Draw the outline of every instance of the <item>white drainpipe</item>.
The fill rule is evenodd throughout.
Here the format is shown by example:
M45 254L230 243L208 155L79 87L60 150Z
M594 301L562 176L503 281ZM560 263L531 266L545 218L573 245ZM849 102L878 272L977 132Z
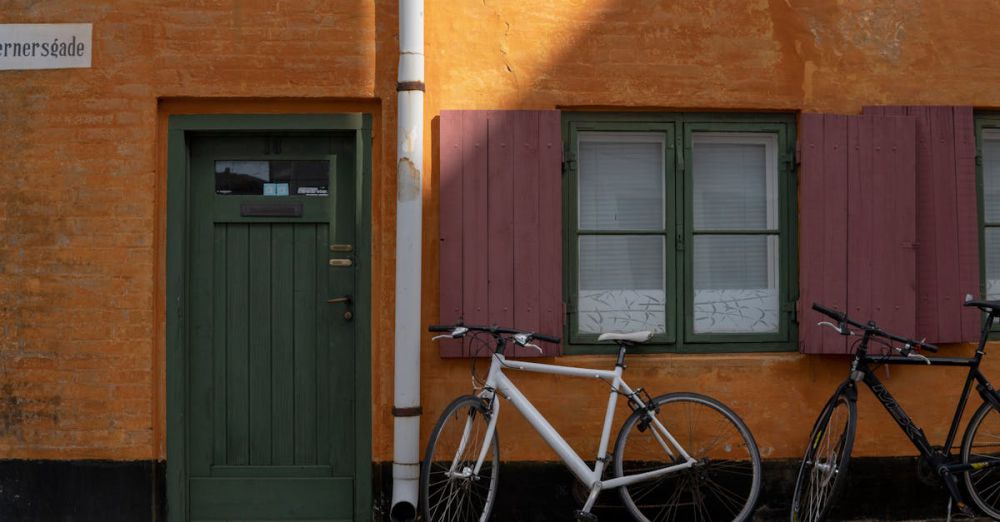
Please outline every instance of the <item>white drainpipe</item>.
M412 521L416 519L420 462L419 452L420 402L420 337L422 205L424 60L424 0L399 0L399 35L400 53L397 90L398 111L397 143L396 272L395 295L394 432L392 506L389 514L392 521Z

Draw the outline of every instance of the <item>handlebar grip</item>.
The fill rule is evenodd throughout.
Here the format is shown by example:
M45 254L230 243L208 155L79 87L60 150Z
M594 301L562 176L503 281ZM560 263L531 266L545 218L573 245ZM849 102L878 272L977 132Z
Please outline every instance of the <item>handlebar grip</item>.
M532 337L539 340L554 343L560 343L560 337L554 337L541 334L533 334Z
M817 311L823 314L835 319L839 322L844 322L846 314L837 311L826 307L814 302L812 306L813 310Z
M920 347L933 353L937 353L940 349L935 345L927 343L920 343Z
M445 325L429 325L428 330L430 332L449 332L454 330L455 326Z

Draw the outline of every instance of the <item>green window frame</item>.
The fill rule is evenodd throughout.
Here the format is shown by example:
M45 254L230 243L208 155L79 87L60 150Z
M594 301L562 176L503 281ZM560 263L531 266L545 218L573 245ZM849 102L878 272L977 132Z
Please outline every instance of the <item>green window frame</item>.
M796 346L795 302L798 296L795 155L795 115L786 113L632 113L564 112L562 116L564 148L563 205L564 296L567 317L564 330L567 354L607 353L613 348L605 343L597 344L597 334L579 332L580 238L607 236L663 236L663 285L665 292L665 331L656 334L650 342L631 349L635 353L712 353L778 351L794 351ZM748 237L761 235L777 238L777 275L778 297L777 330L760 333L706 333L697 331L694 322L694 242L708 236ZM655 142L662 142L663 200L662 228L648 226L636 229L581 228L579 220L580 174L579 142L589 134L642 133L659 137ZM695 228L694 216L693 142L719 135L773 143L775 160L777 201L773 222L762 228Z
M979 230L981 294L984 298L990 299L988 279L988 248L987 241L994 230L1000 236L1000 215L992 219L986 213L987 182L985 169L990 161L989 155L984 149L984 141L1000 141L1000 112L991 111L989 112L976 112L975 117L976 164ZM997 339L1000 326L994 325L992 338ZM992 295L993 300L1000 298L1000 289L996 289Z

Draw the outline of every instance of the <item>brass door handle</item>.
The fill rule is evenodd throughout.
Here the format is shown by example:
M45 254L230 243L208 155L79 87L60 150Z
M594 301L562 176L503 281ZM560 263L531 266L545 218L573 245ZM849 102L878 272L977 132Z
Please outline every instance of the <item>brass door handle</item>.
M348 305L352 304L352 297L349 295L345 295L327 300L328 303L344 303Z

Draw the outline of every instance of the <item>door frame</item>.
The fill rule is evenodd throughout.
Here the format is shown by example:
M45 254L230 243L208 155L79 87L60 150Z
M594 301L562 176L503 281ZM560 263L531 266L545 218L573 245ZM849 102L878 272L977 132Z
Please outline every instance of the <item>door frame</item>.
M167 128L166 270L166 476L167 521L185 521L188 511L187 442L188 320L188 304L190 265L189 136L202 132L235 131L256 131L355 130L357 164L355 225L356 229L356 310L362 311L355 319L355 394L354 405L355 445L354 506L355 520L371 521L372 488L371 439L371 301L371 252L372 116L366 113L340 114L196 114L170 115Z

